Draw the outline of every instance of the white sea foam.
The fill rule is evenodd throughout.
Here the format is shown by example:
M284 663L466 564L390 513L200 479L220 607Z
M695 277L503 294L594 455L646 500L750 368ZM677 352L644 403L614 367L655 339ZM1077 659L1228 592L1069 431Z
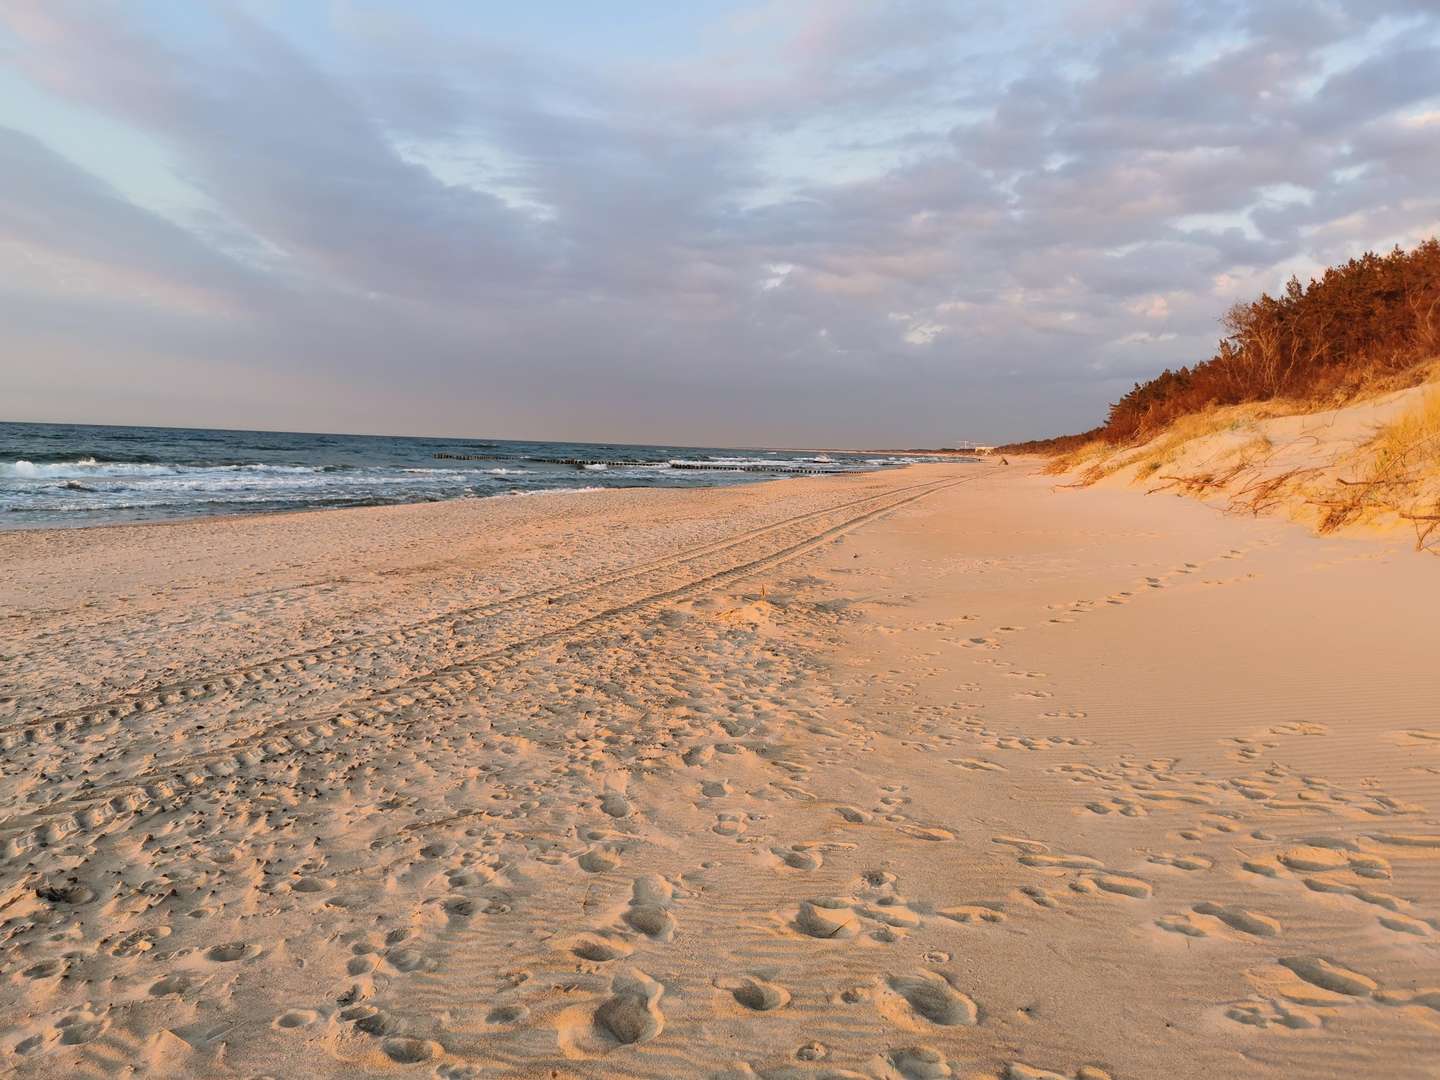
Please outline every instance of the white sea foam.
M194 466L166 463L100 462L91 457L69 461L38 464L25 459L0 464L0 477L26 480L67 479L136 478L241 473L295 475L313 475L323 473L323 469L311 466L260 464L221 464Z
M846 457L823 462L803 453L744 450L716 451L560 444L498 447L495 457L432 461L426 447L357 438L328 449L342 437L270 436L254 433L158 436L153 439L101 432L65 449L48 439L34 443L13 436L0 463L0 530L66 520L84 523L274 509L362 505L513 494L585 493L636 485L688 486L740 482L733 470L781 473L796 471L843 472L879 464ZM573 463L578 455L586 464L578 477ZM251 455L286 463L265 464Z
M544 489L522 490L512 490L504 494L515 497L527 497L545 495L585 493L601 492L615 489L602 486L585 486L581 487L561 487Z
M20 459L10 463L0 463L0 477L35 478L62 477L72 475L91 475L98 464L94 458L86 458L75 461L50 464L36 464L28 460ZM82 473L78 470L90 470Z

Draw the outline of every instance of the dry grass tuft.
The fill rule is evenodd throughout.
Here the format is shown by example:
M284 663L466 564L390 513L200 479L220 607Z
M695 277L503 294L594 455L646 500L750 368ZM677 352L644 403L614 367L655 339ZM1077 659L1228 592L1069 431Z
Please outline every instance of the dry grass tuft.
M1043 470L1047 474L1056 475L1070 472L1104 457L1114 449L1102 439L1095 439L1086 442L1078 447L1051 459Z
M1083 468L1072 486L1086 486L1129 467L1134 466L1137 480L1149 479L1174 463L1188 445L1196 440L1228 431L1239 432L1253 426L1257 420L1279 413L1276 403L1251 403L1245 405L1214 408L1179 418L1163 434L1137 447L1116 447L1102 439L1092 440L1079 449L1051 461L1045 471L1052 473L1072 472ZM1268 440L1257 433L1244 447L1255 453L1268 447Z
M1329 497L1310 500L1325 511L1317 527L1323 534L1391 512L1415 525L1418 549L1433 549L1440 520L1440 454L1440 386L1435 386L1422 398L1419 406L1380 431L1362 452L1363 463L1359 480L1336 479L1337 489Z
M1359 524L1387 528L1401 521L1414 526L1417 548L1440 554L1440 371L1435 371L1429 386L1412 407L1361 444L1323 439L1315 434L1285 434L1273 443L1264 420L1310 412L1299 403L1266 402L1212 409L1178 418L1159 436L1138 447L1115 448L1100 438L1051 461L1047 471L1070 473L1069 487L1083 487L1126 469L1133 470L1133 481L1146 483L1148 492L1170 491L1217 499L1226 513L1256 515L1277 510L1306 521L1323 534Z

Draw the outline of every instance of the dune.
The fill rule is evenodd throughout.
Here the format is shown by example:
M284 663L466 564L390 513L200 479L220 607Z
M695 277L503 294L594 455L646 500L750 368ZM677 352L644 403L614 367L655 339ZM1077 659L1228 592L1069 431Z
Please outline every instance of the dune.
M1180 419L1162 433L1137 445L1110 446L1097 442L1077 452L1052 459L1047 470L1067 474L1066 486L1132 486L1152 494L1170 492L1197 497L1227 512L1253 515L1272 514L1308 524L1316 531L1410 536L1417 550L1440 552L1440 380L1430 379L1422 384L1325 409L1303 408L1283 401L1210 409Z
M1436 566L1405 533L1321 536L1280 516L1233 515L1195 498L1147 497L1129 479L1068 491L1030 461L946 464L719 489L600 492L0 536L0 735L6 749L0 783L0 1065L22 1077L855 1078L1426 1077L1440 1058L1440 669L1436 664Z

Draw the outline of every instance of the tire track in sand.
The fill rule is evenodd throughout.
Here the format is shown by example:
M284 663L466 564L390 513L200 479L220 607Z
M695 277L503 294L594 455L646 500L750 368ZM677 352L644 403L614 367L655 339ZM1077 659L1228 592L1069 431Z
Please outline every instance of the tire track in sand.
M441 634L453 634L505 612L533 604L549 606L572 603L601 589L719 555L766 536L901 493L928 490L954 481L927 481L841 502L774 522L690 550L586 578L459 609L413 623L262 659L236 667L160 684L73 709L0 726L0 749L14 746L17 733L32 741L45 736L29 734L50 727L50 736L130 718L138 713L150 713L174 706L188 706L222 697L259 684L265 679L283 680L311 672L319 665L341 663L365 649L376 655L385 649ZM273 698L277 688L272 684L264 687L267 697ZM356 672L361 666L353 662L343 667Z
M512 642L468 659L427 671L387 690L365 694L322 714L281 720L228 745L181 758L125 781L89 790L84 795L61 800L0 821L0 843L7 843L55 818L75 813L77 826L86 829L98 827L117 814L137 810L125 796L146 790L147 786L164 783L166 798L193 793L229 772L208 772L209 765L246 767L305 748L310 741L297 746L286 738L310 730L315 739L329 737L333 723L351 729L379 718L393 722L409 708L450 700L478 685L476 671L597 630L613 622L655 606L698 595L745 576L784 564L909 503L993 475L995 468L972 476L907 486L848 503L849 507L886 500L879 506L861 512L772 552L586 616L564 627ZM768 526L726 543L723 550L732 550L773 529ZM664 561L670 569L694 560L692 556ZM249 750L261 751L261 758L249 761L237 759ZM95 804L111 801L113 813L106 816ZM835 512L832 508L798 516L798 520Z

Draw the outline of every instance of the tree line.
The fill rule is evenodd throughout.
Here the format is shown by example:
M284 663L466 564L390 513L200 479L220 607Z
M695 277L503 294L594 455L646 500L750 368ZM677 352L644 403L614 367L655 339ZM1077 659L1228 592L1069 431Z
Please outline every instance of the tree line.
M1191 366L1165 370L1156 378L1138 384L1111 406L1105 423L1085 433L1004 447L1013 452L1065 452L1097 439L1116 445L1146 441L1182 416L1221 406L1287 398L1302 405L1339 404L1384 385L1400 384L1440 352L1440 240L1431 237L1409 252L1398 247L1386 255L1369 253L1328 270L1305 285L1292 276L1281 295L1233 305L1221 320L1225 331L1212 358Z

